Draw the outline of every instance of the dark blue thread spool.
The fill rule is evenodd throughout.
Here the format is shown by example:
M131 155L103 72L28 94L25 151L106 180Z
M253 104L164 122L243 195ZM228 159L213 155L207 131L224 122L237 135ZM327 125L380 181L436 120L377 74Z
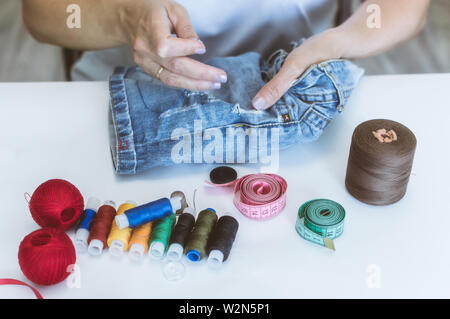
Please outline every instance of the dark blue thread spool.
M170 199L166 198L162 198L152 202L127 210L124 214L116 216L116 222L119 228L120 229L128 227L134 228L139 226L153 221L159 219L166 217L171 214L177 210L181 208L181 201L179 197L175 197Z

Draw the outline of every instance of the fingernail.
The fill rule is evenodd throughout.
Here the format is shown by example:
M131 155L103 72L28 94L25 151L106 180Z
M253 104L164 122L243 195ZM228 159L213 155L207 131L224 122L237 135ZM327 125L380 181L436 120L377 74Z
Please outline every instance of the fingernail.
M215 82L211 84L211 89L220 89L221 87L221 83Z
M265 100L261 97L256 97L258 98L255 98L252 102L254 108L258 110L260 110L264 109L264 108L266 104Z
M216 76L216 80L217 82L226 83L227 81L227 76L222 74L223 75L218 75Z
M206 53L206 49L204 48L197 48L195 51L196 54L202 54Z

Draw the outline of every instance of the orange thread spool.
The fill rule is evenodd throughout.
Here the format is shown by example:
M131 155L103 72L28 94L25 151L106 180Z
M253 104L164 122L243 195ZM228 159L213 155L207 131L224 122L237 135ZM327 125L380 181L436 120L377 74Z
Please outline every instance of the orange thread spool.
M129 243L130 251L130 256L133 260L138 261L142 259L144 255L148 250L149 246L149 240L152 230L152 222L140 226L134 229L131 236Z

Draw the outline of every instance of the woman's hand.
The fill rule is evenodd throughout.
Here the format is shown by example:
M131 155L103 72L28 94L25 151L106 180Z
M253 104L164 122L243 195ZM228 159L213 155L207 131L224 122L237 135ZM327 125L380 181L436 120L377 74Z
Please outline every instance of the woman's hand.
M289 54L278 74L259 91L252 101L254 108L261 110L272 106L290 87L292 82L296 79L311 65L331 58L362 58L381 53L404 41L408 40L419 33L425 24L427 12L430 0L365 0L351 17L340 26L326 31L309 39ZM367 23L372 13L370 5L379 9L380 27L374 28Z
M23 0L23 15L26 26L32 35L39 41L58 45L78 50L99 50L121 46L129 44L133 48L135 62L151 75L159 77L161 81L168 85L195 90L219 89L221 83L225 83L228 75L222 70L196 61L186 56L205 53L206 48L197 35L191 23L185 8L171 0L76 0L81 11L82 23L81 27L72 29L66 27L67 14L66 9L74 0ZM173 32L178 37L173 37Z
M161 0L141 0L139 1L126 1L120 11L120 19L122 27L133 51L135 62L149 74L158 78L166 85L194 90L200 90L219 89L227 80L227 75L223 70L204 64L186 56L197 54L204 54L206 50L205 46L199 39L192 25L188 14L185 8L173 1ZM173 32L178 37L172 37Z
M293 82L303 74L303 73L310 65L334 58L340 58L342 53L338 51L341 46L338 44L339 38L338 29L331 29L308 39L290 53L286 58L281 69L257 94L252 101L253 107L258 110L266 109L270 107L278 101L290 87Z

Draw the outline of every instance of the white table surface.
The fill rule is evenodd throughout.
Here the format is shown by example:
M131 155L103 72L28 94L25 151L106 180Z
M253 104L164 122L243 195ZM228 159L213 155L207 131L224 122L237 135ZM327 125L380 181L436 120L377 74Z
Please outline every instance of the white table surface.
M162 272L163 263L146 260L138 265L127 258L115 259L105 252L99 259L81 253L76 258L80 271L80 288L68 288L67 281L51 287L38 287L45 298L393 298L450 297L450 254L448 249L450 217L450 169L450 131L448 127L450 116L450 74L436 75L382 76L364 78L345 110L326 130L318 142L294 147L281 153L279 174L288 180L287 207L278 217L265 222L252 221L236 213L230 192L204 187L211 165L188 165L154 169L138 176L119 177L114 174L109 150L107 125L108 99L107 83L44 83L0 84L0 200L0 278L14 278L28 281L20 270L17 258L18 246L23 237L38 227L32 219L23 196L25 192L32 193L39 184L51 178L67 179L78 187L84 196L95 195L103 200L113 199L118 203L131 198L141 203L167 196L176 189L184 190L190 200L197 187L197 208L214 207L219 214L230 211L239 216L240 228L229 260L220 271L211 271L205 263L187 264L185 278L177 282L166 281ZM409 127L417 136L418 146L407 195L398 203L385 207L373 207L359 202L349 195L344 186L344 181L351 135L357 124L373 118L386 118L399 121ZM301 239L294 229L298 207L304 202L314 198L329 198L340 202L346 210L345 232L335 242L337 250L334 252ZM0 285L0 297L34 297L26 288ZM257 165L235 166L240 175L260 171ZM378 275L372 271L378 271L379 289L367 284Z

